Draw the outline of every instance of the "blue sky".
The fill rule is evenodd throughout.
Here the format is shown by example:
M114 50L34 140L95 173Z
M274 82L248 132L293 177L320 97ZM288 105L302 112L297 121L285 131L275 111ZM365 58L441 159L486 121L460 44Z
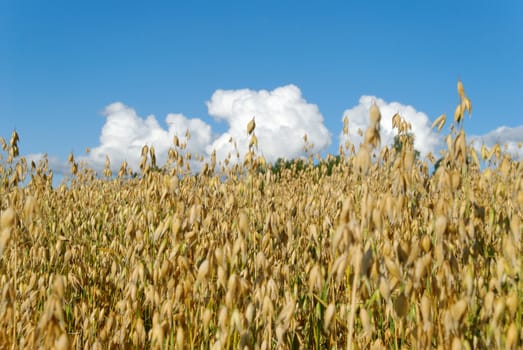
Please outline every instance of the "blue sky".
M44 153L65 160L68 153L83 154L85 147L114 152L131 140L141 140L131 135L112 148L107 146L111 136L109 120L133 116L134 123L152 114L159 125L171 135L173 131L166 121L168 113L183 114L177 122L185 127L194 118L199 118L211 128L210 136L201 134L199 149L202 153L222 135L235 135L236 124L251 116L239 116L238 111L251 111L243 107L235 111L222 111L221 121L209 111L232 96L269 113L276 102L286 106L276 120L285 120L287 111L296 109L292 103L306 105L305 117L295 116L293 121L307 124L311 115L311 134L325 125L331 141L322 145L324 151L337 152L343 116L353 114L366 96L383 100L383 107L395 102L428 116L429 123L442 113L452 116L457 101L456 81L462 79L473 106L473 116L465 123L467 134L488 137L498 127L507 126L513 141L523 141L523 3L519 1L283 1L45 1L1 0L0 8L0 135L7 139L15 127L20 135L22 154ZM299 92L297 97L287 89L294 102L266 100L260 89L272 94L277 88L295 86ZM214 104L207 104L219 89L230 93ZM316 105L323 122L317 120L311 105ZM276 130L266 127L266 136ZM319 132L317 141L326 134Z

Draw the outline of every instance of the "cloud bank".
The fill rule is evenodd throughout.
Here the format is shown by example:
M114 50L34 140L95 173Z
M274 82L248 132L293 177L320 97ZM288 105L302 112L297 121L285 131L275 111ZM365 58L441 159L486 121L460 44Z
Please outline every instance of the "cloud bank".
M97 170L103 169L107 155L111 160L111 169L116 170L125 160L133 170L137 170L141 155L141 149L144 145L153 146L157 157L157 162L160 166L166 162L168 149L173 146L173 136L178 136L181 141L185 141L186 131L190 132L190 138L187 144L187 151L194 155L201 155L207 159L215 149L218 161L222 161L230 154L235 159L234 143L228 142L232 137L242 158L248 149L249 138L245 128L254 115L256 123L255 131L259 144L258 152L270 163L280 157L289 159L305 155L303 135L307 134L308 142L313 144L313 152L324 151L331 144L331 136L323 122L323 118L317 106L306 101L299 88L294 85L287 85L270 91L264 90L256 91L247 89L235 90L217 90L207 103L208 113L215 121L227 123L227 130L221 134L214 134L210 125L201 119L187 117L181 114L168 114L165 120L167 128L163 127L152 114L143 118L138 115L134 109L120 102L113 103L106 107L102 114L107 118L101 132L99 145L92 148L89 154L77 158ZM201 164L193 160L191 167L196 170Z
M324 120L318 106L307 101L297 86L288 85L271 90L217 90L206 103L209 115L218 123L226 123L225 133L214 133L210 124L199 118L190 118L180 114L169 113L165 118L165 124L161 125L153 114L142 118L132 107L119 102L108 105L102 113L106 120L102 128L98 144L87 155L75 156L77 160L98 171L104 168L107 155L110 159L112 171L116 171L125 160L135 172L139 167L142 146L146 145L155 147L158 166L165 164L169 148L173 147L173 139L176 135L183 143L187 132L191 133L186 150L207 160L215 150L219 162L230 156L233 163L236 158L234 142L242 158L248 149L249 137L246 131L247 125L254 115L256 123L255 132L259 142L258 154L262 154L269 163L281 158L291 159L306 155L304 137L305 133L314 153L324 151L331 145L331 134L324 124ZM343 118L348 117L348 135L339 134L340 145L344 145L347 140L357 148L363 139L358 130L364 131L369 123L369 109L374 101L379 107L382 115L380 124L381 147L392 144L397 131L392 129L392 118L397 112L411 125L415 138L414 146L423 156L430 152L434 154L444 146L439 134L431 128L431 122L427 115L411 106L393 102L387 102L375 96L361 96L357 105L344 111L339 130L343 125ZM497 143L505 146L505 150L518 159L523 157L523 150L519 145L523 140L523 126L513 128L502 127L483 135L469 137L471 144L479 150L482 144L491 147ZM48 159L50 168L56 173L68 174L70 165L50 155ZM197 171L203 164L193 158L190 168ZM25 157L36 161L42 158L44 154L32 154Z
M340 145L345 145L347 140L353 144L357 149L364 138L358 134L360 129L363 133L369 124L369 110L374 100L379 107L381 114L380 130L381 142L381 147L388 145L392 145L397 131L392 129L392 117L398 112L403 119L410 123L412 127L412 132L415 136L414 147L423 156L430 152L435 153L440 145L439 135L431 129L431 122L426 114L418 111L413 107L408 105L404 105L397 102L387 102L375 96L362 96L356 106L347 110L343 113L342 122L346 116L349 121L348 127L349 131L348 135L339 134Z

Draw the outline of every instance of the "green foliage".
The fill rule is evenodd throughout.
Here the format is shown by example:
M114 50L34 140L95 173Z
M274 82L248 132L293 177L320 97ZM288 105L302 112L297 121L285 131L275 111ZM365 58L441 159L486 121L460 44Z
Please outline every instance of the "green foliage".
M327 159L322 159L319 163L313 164L309 161L302 158L298 159L286 160L282 158L278 158L274 163L268 166L273 174L279 177L284 170L289 171L296 175L305 171L312 167L314 169L320 169L319 173L328 176L332 176L333 168L339 165L341 161L341 156L338 155L336 156L327 157ZM259 170L263 173L265 173L265 169Z
M401 152L403 148L406 143L414 144L415 136L413 133L409 133L405 134L397 135L394 138L393 145L393 147L398 155ZM415 150L415 158L418 159L421 153L417 150Z

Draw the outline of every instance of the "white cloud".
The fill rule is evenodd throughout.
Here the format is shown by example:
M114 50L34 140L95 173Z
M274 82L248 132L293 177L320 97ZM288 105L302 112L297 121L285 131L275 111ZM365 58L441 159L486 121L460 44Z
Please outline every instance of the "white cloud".
M155 116L140 117L134 109L120 102L116 102L106 107L103 112L106 121L102 128L99 145L92 148L89 154L76 158L97 170L104 168L106 156L111 159L111 168L116 171L124 160L136 172L141 156L141 148L145 145L154 146L158 165L164 164L167 158L168 149L173 146L173 136L177 135L181 142L185 140L186 129L192 134L186 148L188 152L209 157L215 148L218 160L223 160L230 151L234 157L233 146L229 141L231 137L235 140L242 157L247 150L249 139L245 128L252 117L256 117L256 132L259 142L259 152L264 155L267 161L274 161L279 157L292 158L304 155L304 134L308 134L308 140L315 145L314 152L324 150L330 145L331 137L323 122L323 118L317 106L309 103L303 98L300 89L293 85L289 85L270 91L264 90L256 91L247 89L237 90L217 90L207 103L209 114L217 121L225 121L229 127L224 134L213 135L211 126L203 120L195 118L188 118L181 114L168 114L165 120L166 128L159 124ZM192 161L191 168L196 170L202 163Z
M490 148L497 144L498 144L507 152L517 159L521 159L523 156L523 148L519 145L523 144L523 125L516 127L510 127L502 126L483 135L473 136L470 137L473 146L479 151L483 144Z
M168 114L166 118L167 129L163 128L152 114L143 119L137 115L136 111L120 102L116 102L106 107L103 113L107 119L103 126L100 138L100 145L92 148L88 155L79 157L79 161L85 161L90 166L98 170L104 167L106 156L109 156L113 170L118 168L125 160L133 170L138 170L141 154L141 149L145 145L154 147L158 165L164 164L167 159L168 149L173 146L173 138L176 134L183 142L187 130L189 130L191 137L187 144L187 149L194 154L201 154L205 151L205 147L211 140L211 129L209 125L197 118L189 119L180 114Z
M346 115L349 121L349 132L348 139L357 148L362 141L362 137L358 133L358 128L364 132L369 123L369 110L374 100L378 106L382 115L380 126L381 146L391 145L398 130L393 130L392 125L392 118L396 113L400 114L402 118L411 124L415 139L414 147L423 156L430 152L435 153L440 144L439 135L431 129L431 122L425 113L417 111L414 107L396 102L387 102L382 99L372 96L362 96L356 106L347 110L343 113L342 122ZM347 137L340 132L339 138L341 146L345 144Z
M302 137L307 134L308 142L314 144L313 153L325 150L331 144L331 135L323 123L323 118L316 104L308 103L303 97L299 88L294 85L288 85L269 91L265 90L255 91L247 89L237 90L217 90L207 103L209 113L216 121L225 121L228 125L229 129L206 148L209 153L215 148L219 159L224 159L228 153L234 154L234 146L228 142L231 137L237 142L239 152L243 155L247 150L249 139L245 128L251 119L255 115L256 127L255 132L259 142L259 151L270 163L280 157L289 159L304 155L304 149L305 143Z

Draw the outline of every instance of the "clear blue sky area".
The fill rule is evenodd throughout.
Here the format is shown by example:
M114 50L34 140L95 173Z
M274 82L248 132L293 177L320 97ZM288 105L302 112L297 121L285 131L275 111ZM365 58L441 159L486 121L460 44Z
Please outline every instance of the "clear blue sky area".
M150 1L52 1L0 0L0 135L8 139L14 127L20 132L22 153L44 152L64 158L71 151L82 153L85 148L97 145L104 119L99 113L110 103L120 101L134 108L141 117L153 113L162 124L167 113L181 113L190 118L199 117L211 124L216 132L224 131L225 125L217 124L209 117L205 103L217 89L271 89L289 84L297 85L308 102L317 104L333 137L331 151L336 152L338 144L336 138L342 126L341 120L344 110L356 105L361 95L371 95L413 106L433 119L442 113L452 115L457 101L456 82L460 77L473 104L473 117L465 126L470 134L484 134L502 125L513 127L523 125L523 1Z

